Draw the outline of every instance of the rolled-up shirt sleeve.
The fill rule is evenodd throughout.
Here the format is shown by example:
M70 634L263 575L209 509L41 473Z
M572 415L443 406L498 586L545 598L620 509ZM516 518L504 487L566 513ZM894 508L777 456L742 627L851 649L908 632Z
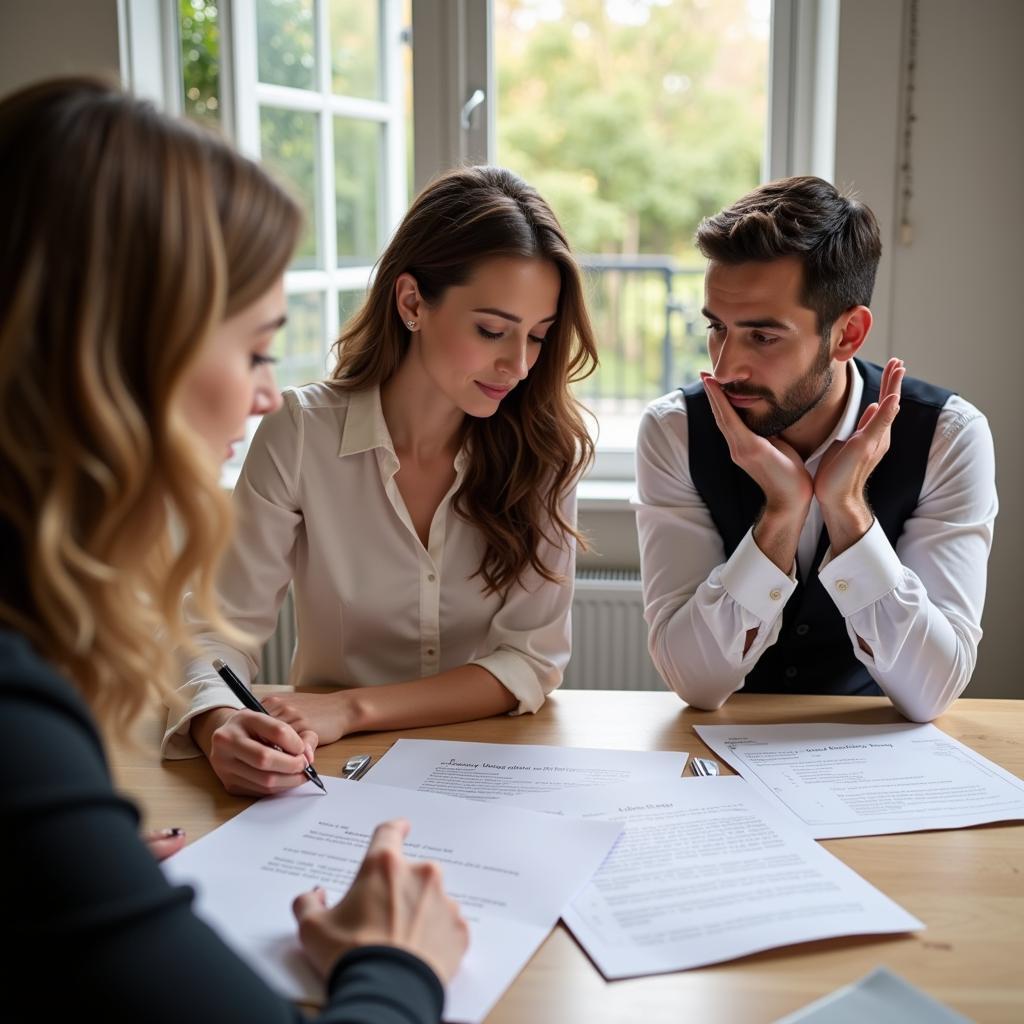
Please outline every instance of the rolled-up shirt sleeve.
M987 564L998 505L995 483L994 449L987 421L977 410L954 396L942 413L932 445L918 505L893 548L877 521L859 541L835 557L827 552L819 570L820 580L844 619L855 655L905 718L927 722L941 714L965 689L975 668L987 578Z
M512 714L538 711L549 693L559 686L571 653L571 610L574 586L576 546L572 537L560 540L549 527L547 538L541 542L538 553L541 563L558 577L558 582L548 581L531 568L511 589L493 618L483 646L489 652L471 661L493 674L517 699L518 703ZM563 520L575 526L577 507L576 492L574 487L561 502Z
M252 442L234 492L236 527L234 539L218 573L217 598L226 621L253 638L253 648L246 650L234 647L208 628L195 609L191 596L186 596L185 609L199 653L183 661L184 680L171 705L161 749L162 756L172 759L198 756L200 752L190 736L190 721L197 715L217 707L238 708L242 706L212 668L212 660L222 658L248 686L260 669L257 652L276 627L278 612L294 572L294 547L302 516L295 503L295 482L302 457L302 421L288 393L283 408L263 418Z
M649 630L649 648L652 660L665 681L687 704L714 710L741 686L763 652L778 639L784 607L797 586L795 575L784 573L759 550L750 530L729 558L707 507L692 482L689 470L687 422L683 398L669 395L648 407L641 420L637 448L635 507L640 548L645 614ZM744 653L748 630L758 630L748 650Z

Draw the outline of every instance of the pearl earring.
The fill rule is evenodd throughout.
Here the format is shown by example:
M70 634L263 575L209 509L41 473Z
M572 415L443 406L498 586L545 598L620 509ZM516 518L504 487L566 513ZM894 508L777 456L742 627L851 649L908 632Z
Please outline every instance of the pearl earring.
M409 320L404 322L409 330L414 330L416 327L416 322L413 320Z

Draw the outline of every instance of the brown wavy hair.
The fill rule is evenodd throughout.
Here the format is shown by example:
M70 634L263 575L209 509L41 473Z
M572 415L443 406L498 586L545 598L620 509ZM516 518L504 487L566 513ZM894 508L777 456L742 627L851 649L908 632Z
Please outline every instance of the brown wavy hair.
M167 696L177 679L176 645L188 643L180 613L183 591L190 586L202 611L224 628L212 595L216 564L230 537L231 513L212 458L180 413L178 399L184 377L215 326L265 293L286 267L300 227L298 207L261 170L202 129L167 117L102 80L69 77L33 85L0 102L0 540L8 554L0 588L0 622L18 631L77 684L107 728L128 724L151 696Z
M538 192L509 170L478 165L454 170L436 179L418 195L377 264L373 281L364 305L345 328L333 349L337 362L331 379L337 386L355 390L383 384L396 371L410 344L410 334L395 305L395 284L401 273L412 274L425 303L439 304L448 288L466 283L480 262L499 257L543 259L557 267L561 283L556 319L546 335L541 354L525 381L518 385L490 418L467 418L465 440L469 456L465 477L453 501L458 513L481 529L487 546L479 570L487 592L506 592L529 567L551 582L561 581L537 554L542 540L563 547L583 539L561 513L560 504L593 457L593 443L569 385L591 374L597 365L596 346L579 270L557 218Z

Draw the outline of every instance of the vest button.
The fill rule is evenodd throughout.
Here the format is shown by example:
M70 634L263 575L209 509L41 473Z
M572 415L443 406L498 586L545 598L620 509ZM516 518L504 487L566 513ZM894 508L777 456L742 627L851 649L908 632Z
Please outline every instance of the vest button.
M796 626L795 631L797 635L802 637L807 635L810 630L810 626L805 623L802 623Z
M789 679L794 679L798 674L798 669L794 666L790 666L785 669L784 676Z

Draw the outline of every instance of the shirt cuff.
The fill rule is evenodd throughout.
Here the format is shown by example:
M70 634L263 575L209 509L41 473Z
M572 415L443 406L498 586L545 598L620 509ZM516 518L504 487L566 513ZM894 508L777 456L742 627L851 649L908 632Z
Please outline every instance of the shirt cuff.
M226 707L242 710L244 705L229 692L225 695L217 694L207 702L191 705L184 710L172 707L168 712L167 724L160 748L160 758L171 760L187 759L201 756L202 752L191 736L190 729L191 720L198 715L215 708Z
M719 578L726 591L735 602L763 623L770 624L781 615L786 603L797 586L796 578L781 571L758 547L751 527L719 572Z
M544 703L545 693L534 671L521 654L505 649L499 649L483 657L473 660L470 664L481 666L497 678L499 682L517 698L518 706L509 713L513 715L536 712Z
M862 538L838 555L827 554L819 570L819 580L845 619L876 602L897 587L904 573L904 568L877 519Z

